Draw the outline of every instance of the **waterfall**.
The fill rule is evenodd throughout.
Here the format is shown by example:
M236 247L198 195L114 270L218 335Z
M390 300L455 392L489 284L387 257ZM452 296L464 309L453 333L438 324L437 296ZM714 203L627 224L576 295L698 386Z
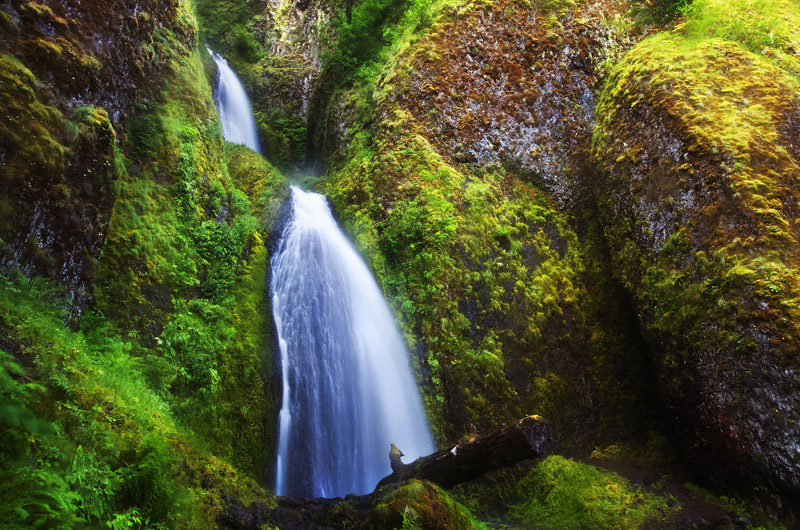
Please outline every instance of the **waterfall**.
M391 473L388 456L391 442L405 453L406 463L432 452L434 448L402 338L396 328L391 313L368 268L336 224L324 196L292 188L292 218L286 226L272 261L272 301L281 354L283 392L279 423L276 494L327 497L370 492L381 478ZM258 152L257 134L249 101L239 80L223 58L209 49L220 73L215 97L225 140L246 145Z
M248 97L239 79L223 57L208 49L218 68L218 81L215 93L215 102L219 112L223 138L230 142L244 144L260 154L257 132L254 118Z
M363 494L372 491L380 479L390 473L389 456L390 443L394 443L405 453L407 462L433 451L433 445L405 347L381 292L367 267L335 222L324 196L292 187L293 217L286 227L272 262L272 296L273 312L278 332L282 365L283 395L279 424L276 494L324 497L343 496L350 493Z

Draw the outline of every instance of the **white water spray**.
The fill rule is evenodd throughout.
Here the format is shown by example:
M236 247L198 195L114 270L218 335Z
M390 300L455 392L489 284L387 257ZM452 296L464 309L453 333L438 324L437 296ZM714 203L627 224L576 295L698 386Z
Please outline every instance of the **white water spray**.
M405 454L407 463L434 450L418 390L410 368L408 356L389 309L370 271L336 224L324 196L292 187L293 217L287 226L272 261L272 304L281 350L283 389L277 468L276 494L327 497L371 492L381 478L391 473L388 456L391 443L395 443Z
M215 94L215 102L219 112L222 128L223 138L230 142L243 144L260 154L257 132L253 114L248 97L239 79L223 57L208 49L218 68L218 84Z

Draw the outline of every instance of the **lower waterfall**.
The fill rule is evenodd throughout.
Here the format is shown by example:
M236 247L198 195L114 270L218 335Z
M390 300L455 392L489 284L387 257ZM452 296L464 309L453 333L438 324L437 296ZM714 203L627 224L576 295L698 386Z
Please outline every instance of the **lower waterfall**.
M407 463L434 450L418 389L410 368L408 355L391 313L370 271L335 222L324 196L292 187L292 218L287 224L272 262L272 304L280 345L283 386L277 464L276 495L332 497L371 492L381 478L390 473L389 456L390 443L395 443L405 454Z

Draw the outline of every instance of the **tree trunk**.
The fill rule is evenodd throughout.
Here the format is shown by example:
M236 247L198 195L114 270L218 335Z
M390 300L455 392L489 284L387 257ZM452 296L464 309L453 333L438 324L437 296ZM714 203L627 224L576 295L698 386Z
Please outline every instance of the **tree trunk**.
M549 426L540 416L528 416L514 424L464 442L460 442L450 449L438 452L418 459L410 464L404 464L379 482L377 487L414 478L431 481L446 489L470 480L487 473L545 453L551 441L551 434Z

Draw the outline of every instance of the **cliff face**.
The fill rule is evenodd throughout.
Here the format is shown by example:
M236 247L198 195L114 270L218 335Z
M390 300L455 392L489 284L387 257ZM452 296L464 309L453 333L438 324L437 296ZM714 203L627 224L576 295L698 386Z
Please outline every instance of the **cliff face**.
M174 528L213 528L228 493L266 497L255 481L269 474L273 441L272 328L266 292L269 256L265 243L289 187L283 177L256 153L223 143L190 1L167 2L5 2L0 5L2 56L0 60L0 188L0 410L3 483L0 487L0 521L21 528L64 528L148 524ZM76 325L64 330L65 306Z
M104 237L114 196L114 183L123 171L117 156L117 136L137 94L151 90L164 72L168 42L178 41L192 47L195 30L191 14L181 2L109 2L87 8L66 0L42 2L5 2L0 5L2 60L2 97L8 113L0 126L0 180L4 199L0 212L1 266L6 271L19 267L27 273L49 276L68 286L78 312L91 295L97 260Z
M620 20L628 6L624 2L580 2L579 8L568 2L494 3L489 5L469 4L453 8L421 41L413 44L411 56L395 74L384 81L397 90L393 95L387 91L392 102L412 113L422 133L450 161L472 167L500 166L532 186L545 191L562 207L574 202L580 192L580 177L588 168L590 139L594 120L595 94L602 85L607 69L630 44L630 35L610 21Z
M601 86L604 69L598 64L620 53L628 39L607 23L622 8L598 3L549 7L511 2L475 3L440 8L426 25L416 24L394 44L395 52L376 75L352 90L341 90L329 107L324 148L334 165L323 186L376 269L387 292L406 322L426 386L425 397L440 439L453 442L475 425L481 433L534 410L551 420L565 451L584 453L594 446L646 434L657 425L652 401L633 397L646 394L649 375L641 343L631 327L616 285L609 281L596 222L571 220L565 206L580 203L580 183L587 173L594 106L593 90Z
M658 34L635 46L620 5L600 2L566 5L491 2L444 7L396 40L382 68L354 91L341 91L330 107L323 147L333 166L324 186L374 264L412 331L428 388L429 406L444 439L454 439L471 423L483 429L525 409L541 411L576 446L598 435L615 413L630 418L624 394L647 395L648 360L652 361L661 395L691 463L717 483L762 494L772 505L792 504L797 495L797 451L796 252L798 111L795 6L727 6L708 0L688 9L679 29ZM634 327L640 322L646 345L619 330ZM613 274L625 291L600 278ZM623 311L631 295L635 317ZM634 375L641 386L619 382Z
M699 467L722 483L745 488L756 487L764 496L777 495L796 505L800 487L798 352L798 225L797 186L800 169L798 150L800 114L796 56L778 24L770 44L751 46L752 42L697 36L692 22L682 29L646 40L629 53L611 76L598 111L595 152L603 169L602 192L615 268L632 293L656 363L660 389L683 440L685 450ZM699 3L696 19L710 18L719 7L715 2ZM784 6L789 34L796 34L797 7ZM763 22L764 12L749 12L753 27Z

